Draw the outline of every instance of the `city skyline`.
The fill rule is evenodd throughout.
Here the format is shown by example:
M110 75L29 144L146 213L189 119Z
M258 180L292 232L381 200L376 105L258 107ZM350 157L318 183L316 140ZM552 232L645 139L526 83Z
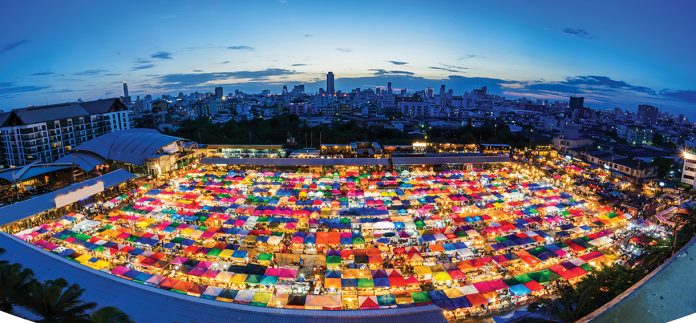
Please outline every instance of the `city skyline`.
M696 69L688 57L696 48L696 42L683 34L695 27L688 14L694 6L687 2L676 2L667 7L653 1L640 1L627 13L622 5L592 1L584 3L524 2L506 4L510 10L501 10L494 4L436 2L428 5L418 2L358 2L350 6L308 1L269 1L258 3L142 3L126 2L94 4L88 7L79 2L56 4L44 2L44 10L29 9L27 4L14 3L5 10L10 18L0 23L3 29L12 31L0 38L0 109L8 110L31 105L119 96L122 82L128 81L132 96L150 94L156 95L195 91L210 91L222 84L227 92L237 89L254 92L266 89L279 94L283 85L306 84L307 91L314 92L324 85L327 71L335 72L335 90L393 85L395 89L407 88L412 91L443 84L459 93L487 85L491 92L507 96L563 100L574 94L585 96L587 106L599 108L618 107L634 111L639 104L651 104L664 111L696 117ZM113 23L95 24L104 13L116 13Z

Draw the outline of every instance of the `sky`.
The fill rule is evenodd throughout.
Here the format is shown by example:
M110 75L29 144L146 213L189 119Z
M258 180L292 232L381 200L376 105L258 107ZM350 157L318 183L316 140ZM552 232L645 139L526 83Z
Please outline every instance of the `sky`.
M508 1L332 1L266 0L244 1L144 1L30 0L0 2L0 109L120 96L124 80L128 82L131 97L197 91L212 92L214 87L222 84L226 94L237 89L252 92L268 89L277 94L284 85L304 84L310 92L325 86L325 73L334 71L337 90L383 86L390 80L396 89L419 90L444 84L459 94L486 84L491 92L513 98L522 97L566 101L571 94L585 96L587 107L636 109L637 104L652 104L664 111L684 114L696 120L696 37L692 36L696 26L696 2L686 0L664 1L596 1L526 0Z

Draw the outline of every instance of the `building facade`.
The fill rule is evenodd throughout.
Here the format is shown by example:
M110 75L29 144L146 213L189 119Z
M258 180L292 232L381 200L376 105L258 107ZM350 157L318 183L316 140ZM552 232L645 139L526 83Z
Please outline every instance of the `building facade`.
M1 164L7 166L20 166L36 162L50 163L64 156L78 145L89 140L110 132L131 128L132 124L129 109L118 99L104 99L95 101L58 104L15 109L0 116L0 138Z

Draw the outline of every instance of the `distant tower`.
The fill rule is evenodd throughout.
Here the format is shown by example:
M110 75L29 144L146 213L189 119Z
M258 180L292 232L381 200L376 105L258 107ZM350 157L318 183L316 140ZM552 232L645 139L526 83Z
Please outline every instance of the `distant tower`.
M223 87L219 86L217 87L215 87L215 96L218 98L222 98L223 96Z
M571 96L569 100L569 108L571 111L575 109L582 109L584 106L584 97L581 97Z
M129 94L127 82L124 81L123 83L123 87L124 97L129 97Z
M124 96L123 100L126 105L130 105L131 101L131 99L129 95L128 86L126 82L124 80L123 84L123 88Z
M288 89L286 85L284 85L282 89L282 93L283 95L287 95L288 93Z
M440 106L443 107L445 106L447 102L446 95L446 89L444 84L441 84L439 94Z
M653 124L657 122L658 118L658 108L650 105L643 104L638 106L637 113L637 118L639 122L646 124Z
M331 95L335 94L334 80L334 76L333 72L328 72L327 75L327 81L326 79L327 85L327 93Z
M388 94L390 94L391 96L392 92L392 83L390 82L388 82L387 89Z

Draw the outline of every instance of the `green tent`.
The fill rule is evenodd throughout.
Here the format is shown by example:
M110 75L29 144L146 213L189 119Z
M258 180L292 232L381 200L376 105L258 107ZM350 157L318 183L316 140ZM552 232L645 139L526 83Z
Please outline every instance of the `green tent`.
M374 287L374 282L372 279L364 278L359 278L358 281L358 287L361 288L370 288Z
M329 255L331 256L327 256L326 259L327 264L340 264L341 262L341 257L339 256L333 255Z
M79 233L74 236L74 237L79 240L86 241L91 238L90 237L90 236L85 234Z
M354 245L357 244L365 244L365 239L362 237L354 237L352 240L352 242Z
M256 284L260 283L261 279L262 279L262 275L249 275L246 279L246 283Z
M520 283L524 283L534 280L531 278L525 273L526 274L521 274L514 277L516 281L517 281ZM509 284L508 286L510 286Z
M259 253L257 260L262 261L270 261L272 258L272 254L270 253Z
M528 276L539 283L547 283L556 279L559 278L559 275L552 271L548 269L544 269L536 272L528 273Z
M429 296L427 292L411 292L410 294L412 299L414 303L427 303L432 301Z

